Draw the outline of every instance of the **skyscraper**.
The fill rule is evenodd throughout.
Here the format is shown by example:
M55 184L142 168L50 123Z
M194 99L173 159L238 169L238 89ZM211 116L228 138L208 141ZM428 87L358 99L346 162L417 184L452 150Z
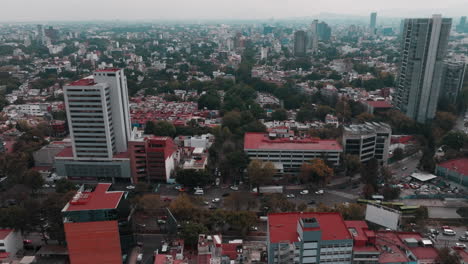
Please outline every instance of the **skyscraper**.
M308 36L307 41L307 49L312 53L316 53L318 50L318 20L313 20Z
M294 35L294 55L297 56L305 56L306 52L307 42L307 37L305 32L301 30L297 31L296 31Z
M108 70L99 70L94 73L94 78L87 78L74 82L69 85L64 87L65 101L67 108L67 116L69 121L70 133L73 149L73 157L77 159L87 159L91 158L104 159L111 159L115 153L125 152L127 149L127 143L130 136L130 124L128 100L128 95L125 76L123 70L119 69L110 69Z
M372 35L375 34L376 28L376 24L377 14L378 13L375 12L371 13L370 20L370 30Z
M126 78L122 69L97 70L94 75L74 82L64 87L64 94L68 123L72 144L72 148L66 148L56 155L54 163L57 175L67 177L74 180L87 180L91 178L100 180L111 181L130 182L130 162L127 145L130 137L130 124L128 95Z
M465 73L466 66L464 62L460 61L451 61L449 60L444 63L443 67L442 78L442 82L440 92L440 98L438 99L444 98L448 99L448 103L455 104L458 96L463 86L464 77Z
M464 33L468 32L468 25L466 23L466 16L462 16L459 23L456 27L457 32Z
M324 22L320 22L317 27L318 37L320 41L322 41L326 42L330 40L331 34L331 28L328 24Z
M397 84L396 92L393 99L394 105L409 117L414 119L418 122L423 123L433 119L435 115L441 84L443 64L445 57L452 20L449 18L442 18L441 15L434 15L430 18L405 19L402 40L402 55Z

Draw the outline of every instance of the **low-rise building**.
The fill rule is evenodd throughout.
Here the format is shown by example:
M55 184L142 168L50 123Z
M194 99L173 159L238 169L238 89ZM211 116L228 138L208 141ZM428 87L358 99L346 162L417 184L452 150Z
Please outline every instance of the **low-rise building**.
M436 175L446 178L461 185L468 186L468 158L458 158L460 159L455 159L443 162L436 165Z
M107 183L100 183L96 185L83 185L78 191L72 199L62 210L64 228L68 251L71 264L92 263L122 263L122 254L128 254L134 243L131 225L128 221L130 213L129 205L124 191L110 191L111 184Z
M333 263L352 264L353 239L348 230L343 219L339 213L311 213L296 212L292 213L278 213L268 215L268 229L267 240L268 264L283 263L299 264L306 263Z
M267 162L272 162L275 166L279 173L294 173L299 171L302 164L316 158L320 158L326 160L334 165L339 165L340 161L340 155L344 150L336 140L323 140L315 138L303 137L278 138L275 134L259 133L246 133L244 137L244 150L250 159L255 159Z
M20 232L12 229L0 229L0 262L4 263L2 261L2 260L7 259L12 256L15 256L17 252L23 248L23 240Z
M372 101L364 101L363 103L366 108L367 112L370 114L375 114L387 111L393 108L393 107L390 103L386 101L380 100L375 101L371 100Z
M344 150L346 154L357 155L360 159L361 162L365 162L373 158L375 158L382 163L386 165L388 158L392 131L390 126L386 123L374 122L365 122L367 123L356 125L352 125L345 127L342 139Z
M43 166L53 166L55 158L55 156L59 153L64 149L68 147L71 147L71 142L63 141L54 141L47 145L43 146L42 148L34 152L33 151L34 166L42 167Z

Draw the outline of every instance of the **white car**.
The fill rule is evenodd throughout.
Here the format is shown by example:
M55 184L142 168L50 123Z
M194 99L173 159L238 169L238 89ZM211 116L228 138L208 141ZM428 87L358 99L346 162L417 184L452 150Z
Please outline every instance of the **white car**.
M258 227L256 226L251 226L250 229L252 231L258 231Z
M131 185L127 186L126 185L126 189L131 190L135 189L135 186Z
M295 198L295 195L293 194L287 194L286 197L289 198Z
M137 260L139 262L143 260L143 255L141 252L139 255L138 253Z
M214 203L219 203L221 199L219 198L215 198L211 201Z
M455 236L456 234L456 232L454 230L450 229L443 229L443 234L449 236Z
M50 185L46 184L45 184L41 187L46 188L50 188Z
M324 194L324 190L319 190L315 192L315 194L320 195Z
M465 249L466 248L466 244L460 243L455 243L455 248L460 249Z
M299 193L302 195L304 195L309 194L309 190L303 190Z
M239 187L237 186L230 186L230 189L236 191L240 190L239 189Z
M179 190L183 188L181 185L178 185L174 187L175 190Z

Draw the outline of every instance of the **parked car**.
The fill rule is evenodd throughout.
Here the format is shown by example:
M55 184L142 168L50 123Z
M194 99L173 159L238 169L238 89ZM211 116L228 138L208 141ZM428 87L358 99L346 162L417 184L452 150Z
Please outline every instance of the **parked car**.
M302 195L304 195L309 194L309 190L303 190L299 193Z
M250 229L250 231L258 231L258 227L256 226L251 226Z
M324 194L324 190L319 190L315 192L315 194L320 195Z
M230 189L236 191L240 190L239 189L239 187L237 186L230 186Z
M452 248L457 249L465 249L466 248L466 244L459 243L455 243L455 246Z
M161 225L166 223L166 221L162 219L158 219L157 222L158 224L162 224Z
M459 239L459 241L464 242L468 242L468 236L460 236Z
M202 189L196 189L194 193L196 195L204 195L204 190Z
M293 194L287 194L286 197L289 198L295 198L295 195Z
M218 203L222 200L219 198L215 198L211 201L214 203Z
M455 236L456 234L456 233L454 230L450 229L443 229L443 235L450 236Z
M125 187L127 188L125 189L131 190L135 189L135 186L131 185L129 185Z

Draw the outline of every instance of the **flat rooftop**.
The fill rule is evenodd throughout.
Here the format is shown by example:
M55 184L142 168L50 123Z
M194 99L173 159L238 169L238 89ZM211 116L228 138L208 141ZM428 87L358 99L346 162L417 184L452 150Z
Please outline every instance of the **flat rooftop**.
M78 192L73 198L62 210L62 212L79 211L97 210L110 209L116 209L124 193L123 191L108 191L112 184L108 183L98 183L93 191L89 192L84 191L82 192Z
M333 212L327 213L311 213L293 212L291 213L277 213L268 215L269 234L270 242L273 243L278 243L282 241L297 242L299 235L297 232L297 227L298 223L301 218L315 218L319 224L319 228L307 228L307 231L321 230L322 234L322 240L339 240L352 239L350 234L341 215Z
M270 139L268 133L246 133L244 137L244 149L247 150L310 150L340 151L342 151L342 146L335 140L323 140L315 138L276 138Z

